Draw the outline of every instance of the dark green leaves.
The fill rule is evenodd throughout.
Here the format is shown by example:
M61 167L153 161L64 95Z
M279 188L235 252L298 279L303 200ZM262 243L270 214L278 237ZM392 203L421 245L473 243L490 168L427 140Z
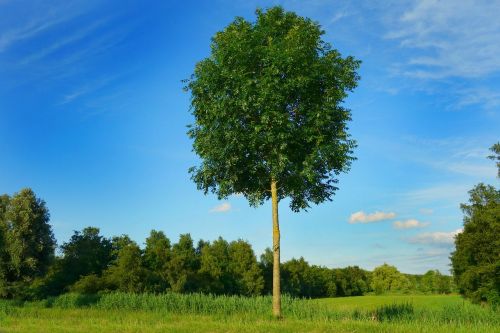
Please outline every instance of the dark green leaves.
M192 111L195 121L187 133L193 140L193 149L202 159L202 164L189 170L199 189L216 193L221 199L237 192L245 195L252 205L257 205L268 199L271 178L278 180L279 198L290 197L292 210L306 209L310 202L319 203L330 199L336 190L337 175L348 170L352 159L352 150L355 146L348 133L347 123L350 119L350 111L341 105L349 92L354 89L359 78L356 72L360 62L351 57L342 58L340 54L320 39L323 33L318 24L277 7L264 12L257 10L257 20L254 24L239 18L213 37L211 56L197 63L193 77L189 80L186 88L192 92Z

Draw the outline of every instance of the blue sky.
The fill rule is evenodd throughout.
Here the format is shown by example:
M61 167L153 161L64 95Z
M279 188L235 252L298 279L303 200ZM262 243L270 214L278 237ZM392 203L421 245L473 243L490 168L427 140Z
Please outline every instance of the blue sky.
M189 94L183 92L181 80L190 76L196 62L209 55L210 37L239 15L253 21L255 9L278 4L321 23L326 33L324 38L342 53L362 60L360 85L345 103L352 111L351 135L359 142L351 172L340 177L340 189L332 201L311 208L308 212L292 213L284 201L280 207L283 260L303 256L311 263L335 267L355 265L370 269L385 262L395 265L403 272L421 273L434 268L448 273L453 236L463 225L459 203L467 201L467 191L480 181L498 185L493 163L485 159L489 147L500 138L500 38L499 1L312 1L160 1L147 3L140 1L0 1L0 192L10 194L29 186L48 203L54 232L60 245L74 232L90 225L99 227L105 236L128 234L141 244L151 229L163 230L175 242L179 234L189 232L196 239L212 240L220 235L229 240L241 238L250 241L259 255L271 242L271 212L269 203L254 209L240 196L220 202L213 195L204 196L190 180L186 169L198 162L186 133L186 125L193 121L189 112Z

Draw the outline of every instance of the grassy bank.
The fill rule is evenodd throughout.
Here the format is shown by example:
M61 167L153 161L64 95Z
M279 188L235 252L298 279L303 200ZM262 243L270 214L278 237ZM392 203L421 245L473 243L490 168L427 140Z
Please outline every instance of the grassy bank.
M499 312L468 303L457 296L370 296L313 300L303 300L284 297L283 307L285 318L279 321L270 316L271 299L267 297L217 297L205 295L180 295L176 294L154 295L136 295L118 293L99 296L84 296L72 294L37 302L24 303L4 302L0 303L0 332L87 332L91 331L110 332L191 332L195 331L220 332L369 332L499 332L500 322Z

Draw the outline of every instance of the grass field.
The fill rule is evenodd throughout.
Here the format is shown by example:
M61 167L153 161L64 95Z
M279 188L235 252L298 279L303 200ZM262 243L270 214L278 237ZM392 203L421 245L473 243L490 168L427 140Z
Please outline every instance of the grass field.
M500 313L491 309L471 304L458 296L426 296L422 295L404 296L369 296L311 300L301 300L284 298L283 307L285 318L281 320L275 320L270 315L271 298L267 297L248 298L240 297L215 297L203 295L134 295L117 293L100 296L91 296L67 295L46 301L21 304L5 301L0 304L0 332L268 332L468 332L500 332Z

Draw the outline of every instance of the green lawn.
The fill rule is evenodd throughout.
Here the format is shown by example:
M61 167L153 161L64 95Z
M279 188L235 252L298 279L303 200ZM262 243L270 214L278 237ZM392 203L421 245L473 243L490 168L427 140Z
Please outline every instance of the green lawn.
M470 304L457 296L370 296L285 302L284 312L288 315L282 320L275 320L268 315L262 315L260 310L230 311L224 313L214 307L214 314L202 314L205 310L193 310L190 314L153 308L146 310L142 309L143 305L124 305L127 309L115 309L120 304L76 308L65 305L61 307L39 303L32 303L20 306L4 303L0 310L0 332L230 332L447 332L500 332L500 322L499 313L490 309ZM404 304L412 304L412 312L401 317L387 317L383 320L373 317L383 305ZM303 313L299 313L301 306L305 309ZM238 306L238 299L232 302ZM197 307L192 302L191 307ZM262 306L256 301L257 306Z

